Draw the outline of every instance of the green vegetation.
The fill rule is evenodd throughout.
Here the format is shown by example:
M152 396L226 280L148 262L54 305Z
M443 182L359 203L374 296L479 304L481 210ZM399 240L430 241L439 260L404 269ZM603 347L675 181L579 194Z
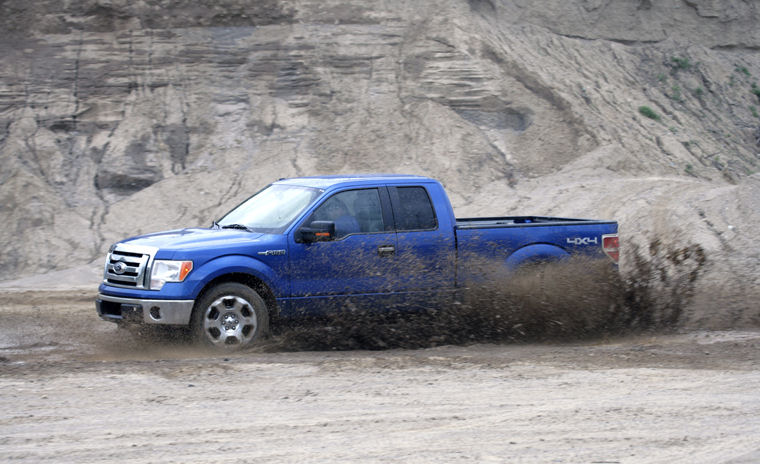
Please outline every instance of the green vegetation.
M677 69L685 70L690 68L692 65L689 59L690 58L675 57L671 57L671 61L676 65Z
M686 174L697 177L696 176L696 172L695 174L694 168L692 164L687 164L684 171L685 171Z
M757 108L754 106L750 106L750 110L752 114L755 118L760 118L760 114L758 112Z
M702 87L698 87L694 90L694 94L699 98L701 98L704 94L704 90Z
M736 71L741 73L744 74L749 77L751 75L748 69L744 66L739 66L737 65L735 69Z
M757 86L757 83L753 83L752 86L752 90L751 90L753 94L760 98L760 87Z
M671 88L671 93L670 98L678 102L682 102L683 100L682 98L680 86L674 84Z
M667 76L663 73L661 73L657 75L657 80L664 83L667 79Z
M662 120L661 119L660 115L658 114L648 106L640 106L638 109L639 113L648 118L658 121Z

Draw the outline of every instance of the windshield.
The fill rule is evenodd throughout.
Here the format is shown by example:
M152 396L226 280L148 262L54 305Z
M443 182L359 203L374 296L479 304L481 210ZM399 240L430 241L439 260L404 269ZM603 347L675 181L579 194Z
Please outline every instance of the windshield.
M307 187L287 185L270 185L247 200L228 213L217 222L220 227L246 228L253 231L267 233L280 233L321 194L321 190Z

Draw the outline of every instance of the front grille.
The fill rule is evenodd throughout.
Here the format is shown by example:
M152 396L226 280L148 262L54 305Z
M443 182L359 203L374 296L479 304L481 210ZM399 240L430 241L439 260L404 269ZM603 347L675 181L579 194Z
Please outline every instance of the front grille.
M104 280L108 285L131 288L142 289L147 289L149 285L150 268L157 249L152 247L147 247L118 244L113 247L106 260Z

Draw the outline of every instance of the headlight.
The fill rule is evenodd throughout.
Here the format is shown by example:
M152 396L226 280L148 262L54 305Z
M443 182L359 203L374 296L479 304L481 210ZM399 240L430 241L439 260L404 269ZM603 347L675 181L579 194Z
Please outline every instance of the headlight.
M151 271L150 290L160 290L166 282L182 282L191 271L193 267L193 261L188 261L155 260Z

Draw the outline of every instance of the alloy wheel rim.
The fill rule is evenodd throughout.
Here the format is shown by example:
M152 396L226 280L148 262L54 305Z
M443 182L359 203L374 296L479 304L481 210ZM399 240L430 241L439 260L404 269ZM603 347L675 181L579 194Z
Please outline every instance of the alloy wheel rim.
M225 295L212 302L204 311L203 324L204 336L213 344L219 346L241 346L249 343L256 334L257 324L256 312L252 304L240 296L232 295Z

